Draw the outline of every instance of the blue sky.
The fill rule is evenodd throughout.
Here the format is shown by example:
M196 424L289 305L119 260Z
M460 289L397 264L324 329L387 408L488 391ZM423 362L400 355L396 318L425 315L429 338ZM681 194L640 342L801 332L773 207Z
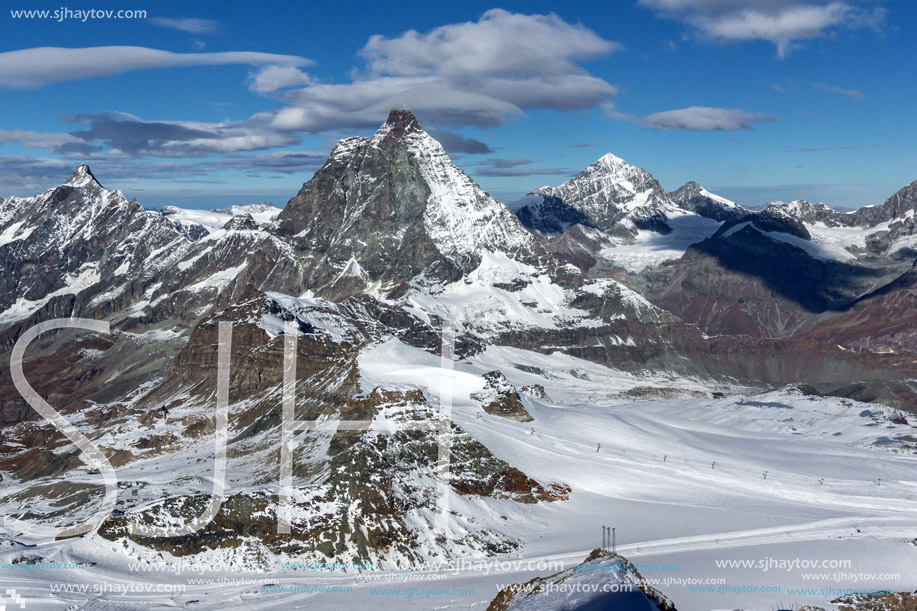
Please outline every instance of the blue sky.
M87 161L103 184L119 188L151 209L171 204L202 208L265 200L283 205L323 162L337 138L371 134L392 106L406 104L444 145L460 166L499 199L514 200L538 185L559 184L608 151L651 172L669 191L690 180L751 207L773 199L811 199L846 208L879 203L917 177L917 123L914 116L917 7L908 1L692 0L632 0L624 2L376 3L103 2L74 5L64 2L10 2L4 6L0 69L0 196L33 194L63 181L76 164ZM146 18L87 17L86 21L75 10L146 10ZM14 18L10 10L51 10L50 18Z

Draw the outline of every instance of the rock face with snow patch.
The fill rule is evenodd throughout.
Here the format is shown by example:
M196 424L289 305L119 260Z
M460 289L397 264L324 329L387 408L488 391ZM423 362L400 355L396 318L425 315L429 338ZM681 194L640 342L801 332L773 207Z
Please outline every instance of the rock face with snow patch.
M657 181L648 172L636 167L609 153L589 166L572 179L556 187L544 187L534 190L531 194L545 197L543 203L533 203L516 211L520 218L538 219L542 225L550 215L563 211L565 218L557 218L556 223L569 222L566 217L571 209L582 215L590 225L614 234L633 235L637 230L645 229L667 234L671 229L666 222L667 216L675 207Z
M485 388L482 392L472 395L473 400L480 401L485 412L521 422L526 422L534 420L525 409L518 392L506 379L500 371L492 371L484 374Z
M681 259L661 269L643 275L650 281L645 293L654 303L713 334L749 334L767 337L788 337L826 326L823 336L844 337L858 345L877 329L871 318L860 323L840 322L857 316L845 314L832 324L831 319L851 309L861 312L880 306L885 320L896 311L888 306L910 303L906 280L917 256L909 238L915 231L913 206L917 205L917 191L912 183L892 196L884 205L846 214L837 212L822 204L803 201L773 202L762 211L726 221L712 236L691 246ZM892 319L906 320L910 314L902 308ZM910 338L895 345L911 345ZM857 327L862 335L855 337Z
M668 197L681 208L721 222L740 218L749 215L750 211L729 200L709 192L696 182L691 181L674 191L668 193Z
M377 283L384 294L396 292L402 284L420 276L432 281L454 281L478 266L482 252L502 252L519 261L537 265L550 265L550 257L504 206L492 198L451 162L440 144L423 131L414 116L408 110L393 110L385 124L372 138L349 138L339 142L326 163L289 203L280 216L279 234L288 238L309 262L305 284L318 294L337 297L358 293Z
M486 611L563 611L575 609L596 609L677 611L675 605L663 594L648 584L635 566L622 557L596 548L582 563L550 576L537 577L525 583L507 586L501 590L489 605Z
M155 250L166 246L177 237L171 226L154 213L148 213L134 200L128 201L120 191L104 189L95 178L87 165L79 165L64 184L32 198L11 197L0 204L0 263L5 271L0 281L0 320L11 319L55 295L74 295L84 289L117 276L126 276L131 267ZM12 308L18 300L21 306Z

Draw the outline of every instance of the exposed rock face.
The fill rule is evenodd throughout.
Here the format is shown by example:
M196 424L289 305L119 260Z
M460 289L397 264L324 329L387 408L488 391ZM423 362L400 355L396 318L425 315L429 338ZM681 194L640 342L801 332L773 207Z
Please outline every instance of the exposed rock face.
M663 388L647 386L636 386L623 393L627 396L642 399L665 400L689 398L709 398L708 394L701 391L681 389Z
M598 327L506 333L497 338L497 343L545 353L562 352L580 358L627 371L664 370L684 376L697 376L716 379L737 379L751 385L784 385L790 383L806 383L824 394L872 400L866 397L881 398L883 403L912 410L917 406L912 390L889 383L908 376L914 367L912 355L856 353L831 344L810 339L761 339L745 335L707 337L695 327L680 323L648 324L619 321ZM851 380L871 381L858 386L851 385Z
M557 187L543 187L533 191L531 195L544 197L541 203L533 202L516 211L522 220L530 219L532 229L570 226L570 221L576 222L577 212L584 217L587 224L616 235L626 236L634 234L636 229L648 229L662 233L672 231L666 222L668 213L676 208L659 184L650 174L609 153L590 165L574 178Z
M917 607L917 594L908 592L901 592L897 593L865 594L857 594L840 597L830 601L840 611L914 611Z
M752 212L731 201L709 192L696 182L691 181L674 191L667 194L670 200L682 209L694 212L704 217L713 219L721 222L738 219L750 214Z
M782 295L770 287L765 280L754 276L744 270L735 270L721 263L717 257L693 247L679 260L652 274L654 279L644 292L655 304L683 320L697 325L707 333L713 335L747 334L758 337L786 337L810 328L816 323L815 316L791 298Z
M859 299L842 313L825 321L806 335L822 341L835 343L859 352L917 353L917 268L913 267L894 281Z
M87 165L79 165L64 185L30 198L9 198L0 205L0 259L4 272L0 280L0 324L5 323L3 313L21 299L22 310L29 306L26 302L37 302L55 295L72 295L115 276L128 274L131 267L156 250L167 246L179 237L172 227L157 214L145 212L135 200L128 201L120 191L104 189L95 179Z
M523 225L540 233L550 236L562 234L575 225L586 226L592 226L591 222L585 214L555 196L531 194L524 199L522 205L516 209L516 214Z
M518 391L507 380L501 371L492 371L484 374L485 388L482 392L472 395L473 399L482 403L483 408L486 413L522 422L526 422L534 420L527 411L521 401Z
M536 265L550 265L549 255L504 206L489 196L452 164L442 147L420 128L415 117L407 110L394 110L373 138L349 138L337 144L326 163L289 203L279 217L279 234L288 237L303 257L311 260L303 285L322 295L340 297L360 293L373 283L381 283L383 292L390 293L402 283L421 276L434 281L454 281L478 266L483 251L503 252L520 261Z
M601 261L600 251L610 246L612 242L609 236L600 230L577 223L558 236L546 240L546 245L556 257L560 263L575 265L583 274L593 271L597 274L604 270L594 269Z

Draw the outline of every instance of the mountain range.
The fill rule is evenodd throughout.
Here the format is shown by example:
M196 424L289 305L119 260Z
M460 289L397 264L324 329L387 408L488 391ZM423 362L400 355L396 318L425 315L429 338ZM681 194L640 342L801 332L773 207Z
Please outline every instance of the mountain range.
M541 481L455 423L448 428L453 462L448 484L460 504L449 541L434 535L438 438L429 431L405 430L384 436L365 429L296 433L294 535L277 535L277 480L283 408L285 333L297 333L295 418L302 421L349 420L404 423L437 420L446 410L440 396L399 381L399 368L427 362L434 377L444 327L454 328L458 396L481 409L479 416L531 423L526 407L552 393L544 385L514 386L505 375L525 359L558 356L622 371L629 383L607 390L615 400L718 396L791 387L801 393L870 401L917 414L917 391L909 384L917 369L917 181L879 205L845 213L805 201L775 202L755 212L691 182L667 194L652 175L609 153L560 186L535 188L519 202L499 203L462 172L408 110L398 108L372 137L341 139L323 166L282 209L262 204L209 212L168 207L150 212L115 189L106 189L84 164L62 185L33 197L0 200L0 348L5 360L28 328L57 317L107 320L108 336L67 329L44 335L28 351L24 368L33 387L102 449L130 492L93 536L123 544L139 557L148 552L236 554L255 565L283 557L358 558L383 566L410 567L432 559L512 552L524 544L502 526L515 507L563 502L572 491L565 481ZM15 514L26 497L43 500L24 517L40 523L68 523L85 518L99 487L78 453L24 401L5 367L0 373L0 475L14 483L0 494L0 507ZM130 533L131 523L164 524L199 511L207 497L217 378L218 326L231 320L229 489L218 517L194 535L155 540Z

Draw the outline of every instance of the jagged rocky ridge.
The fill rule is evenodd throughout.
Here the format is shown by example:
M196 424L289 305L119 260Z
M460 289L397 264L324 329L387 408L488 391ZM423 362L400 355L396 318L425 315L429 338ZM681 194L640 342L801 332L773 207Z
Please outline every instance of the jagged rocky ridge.
M912 344L906 322L885 333L880 327L886 324L874 316L877 302L886 315L893 310L902 321L909 320L907 289L910 272L917 258L913 236L917 230L914 210L917 205L917 182L903 188L881 206L867 206L850 213L840 213L819 202L773 202L759 212L750 211L691 182L665 195L648 173L608 154L562 186L540 188L513 206L520 219L562 263L572 264L591 277L612 277L637 290L654 304L711 334L750 334L757 337L790 337L812 332L818 337L833 337L846 348L900 351Z

